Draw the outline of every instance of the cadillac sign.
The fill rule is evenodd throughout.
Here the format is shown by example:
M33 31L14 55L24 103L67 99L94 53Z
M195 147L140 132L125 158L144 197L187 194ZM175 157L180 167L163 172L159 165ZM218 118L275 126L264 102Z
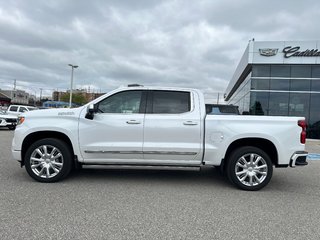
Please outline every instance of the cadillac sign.
M299 46L294 47L290 46L283 48L284 57L286 58L295 57L316 57L320 56L320 51L317 49L307 49L303 51L301 51Z
M277 54L278 50L279 49L265 48L263 49L259 49L260 55L265 56L269 56L267 57L272 56L273 56Z
M296 47L288 46L281 51L284 53L284 57L286 58L295 57L319 57L320 55L320 51L317 49L312 49L300 50L300 46L294 46ZM270 57L270 56L274 56L278 53L278 49L276 48L262 48L264 49L259 49L259 51L260 55Z

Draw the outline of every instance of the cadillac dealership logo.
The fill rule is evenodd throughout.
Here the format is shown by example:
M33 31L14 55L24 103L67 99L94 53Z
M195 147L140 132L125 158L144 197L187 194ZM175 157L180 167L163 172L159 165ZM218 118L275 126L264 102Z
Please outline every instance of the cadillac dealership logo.
M312 49L300 50L300 46L294 46L296 47L288 46L281 51L284 53L284 58L297 57L320 57L320 50L318 49ZM278 52L278 48L262 48L264 49L259 49L259 51L260 55L269 57L272 56L276 55Z
M296 57L319 57L320 55L320 51L317 49L307 49L303 51L300 50L300 46L292 47L293 46L288 46L283 49L284 56L285 58Z
M273 56L277 54L278 50L279 49L265 48L263 49L259 49L259 51L260 55L265 56Z

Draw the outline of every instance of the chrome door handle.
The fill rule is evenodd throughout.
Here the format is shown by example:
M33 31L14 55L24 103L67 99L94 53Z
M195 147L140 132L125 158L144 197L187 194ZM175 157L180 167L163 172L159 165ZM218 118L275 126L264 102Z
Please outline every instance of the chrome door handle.
M185 125L198 125L198 123L193 121L187 121L182 123Z
M128 124L141 124L141 122L136 120L129 120L125 122Z

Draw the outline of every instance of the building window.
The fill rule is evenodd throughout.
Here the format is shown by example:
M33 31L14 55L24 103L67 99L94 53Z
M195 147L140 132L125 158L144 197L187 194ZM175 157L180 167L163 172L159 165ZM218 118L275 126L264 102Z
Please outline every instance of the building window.
M320 80L312 80L311 83L311 91L319 91L320 93Z
M312 78L320 78L320 66L312 66Z
M310 89L311 81L306 79L291 79L290 88L291 91L310 91Z
M252 69L252 77L270 77L270 65L254 65Z
M311 138L320 138L320 94L310 94L310 114L309 123L307 131L307 136Z
M269 115L274 116L287 116L288 114L289 97L289 93L277 92L270 92L269 111Z
M269 92L251 92L250 107L249 113L252 115L268 115L268 110L269 96Z
M252 79L251 84L251 89L260 90L269 90L270 88L270 79Z
M307 65L292 65L291 68L291 78L311 78L311 66Z
M289 78L290 76L290 66L282 65L271 65L271 77L285 77Z
M290 81L289 79L271 79L270 82L270 90L274 90L289 91Z
M309 110L310 94L308 93L290 93L289 110L289 116L295 116L306 117L306 118L308 122L309 114Z

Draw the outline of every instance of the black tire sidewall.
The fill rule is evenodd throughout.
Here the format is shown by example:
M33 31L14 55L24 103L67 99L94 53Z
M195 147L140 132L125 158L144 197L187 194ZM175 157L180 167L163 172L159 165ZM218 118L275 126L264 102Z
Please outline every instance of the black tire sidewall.
M236 186L241 189L250 191L254 191L259 190L266 186L270 181L272 177L273 171L273 165L271 160L269 156L262 150L256 147L246 146L248 147L242 147L237 149L232 152L229 158L227 168L227 175L229 180ZM260 155L266 162L268 168L267 175L265 179L261 184L254 186L247 186L241 183L238 179L235 172L235 167L236 163L240 157L249 153L254 153Z
M47 139L42 139L37 141L30 146L27 151L25 155L24 161L26 170L29 175L34 179L40 182L56 182L63 179L64 178L69 174L72 168L72 155L70 150L66 143L58 139L52 138L45 138ZM38 176L32 171L30 163L30 158L33 151L37 148L43 145L50 145L56 147L61 153L63 157L63 166L60 172L55 176L51 178L42 178Z

